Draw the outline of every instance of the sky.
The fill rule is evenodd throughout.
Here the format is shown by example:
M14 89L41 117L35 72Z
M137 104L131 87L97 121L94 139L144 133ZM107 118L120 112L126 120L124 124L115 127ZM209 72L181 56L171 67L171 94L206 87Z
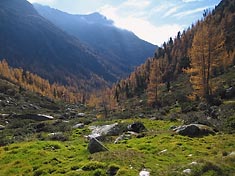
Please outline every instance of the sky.
M115 26L134 32L138 37L151 43L161 46L164 41L168 41L170 37L175 37L179 31L186 29L198 20L202 18L203 10L206 9L213 9L222 0L27 0L31 3L38 3L43 5L47 5L60 10L66 12L73 14L89 14L94 12L98 12L110 19L114 21Z

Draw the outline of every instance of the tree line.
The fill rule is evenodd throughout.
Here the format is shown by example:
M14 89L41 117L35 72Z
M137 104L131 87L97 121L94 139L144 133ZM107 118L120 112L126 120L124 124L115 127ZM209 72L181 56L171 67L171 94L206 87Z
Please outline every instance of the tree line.
M126 79L121 80L113 86L112 91L116 102L145 94L147 95L147 104L151 107L159 107L161 103L159 99L159 87L165 86L169 92L171 87L171 82L175 80L180 74L188 74L190 78L190 84L192 85L193 91L188 97L192 99L200 99L203 101L210 101L216 88L211 81L213 78L226 72L229 67L235 64L235 31L235 13L234 0L226 0L221 2L213 11L205 10L202 19L198 21L189 28L181 33L180 31L175 38L170 38L168 42L163 43L163 45L157 49L153 58L149 58L145 63L135 69L135 71Z

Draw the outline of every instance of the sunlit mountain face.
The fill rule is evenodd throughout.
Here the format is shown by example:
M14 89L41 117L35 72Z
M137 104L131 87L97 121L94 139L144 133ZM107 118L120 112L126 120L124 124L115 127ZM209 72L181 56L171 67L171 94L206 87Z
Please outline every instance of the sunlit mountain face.
M67 0L69 1L53 0L46 1L44 0L29 0L34 3L35 2L55 8L69 13L76 14L88 14L98 12L105 16L109 19L113 20L115 25L121 28L129 30L135 33L138 37L156 45L160 46L171 37L176 36L177 32L181 30L187 29L191 24L202 18L202 14L205 9L213 9L221 0L167 0L163 1L159 0L117 0L119 1L99 0L95 1L89 0L85 1Z
M155 46L139 39L133 33L123 30L118 29L113 26L107 28L111 34L107 37L105 33L101 34L93 33L95 31L88 31L88 29L82 29L82 36L86 35L93 45L88 45L86 41L83 42L80 38L68 33L40 15L38 13L31 4L24 0L11 0L7 1L1 1L1 20L1 47L0 54L1 58L6 58L10 65L23 68L38 74L52 82L59 82L65 84L74 84L84 88L84 84L80 84L81 79L86 81L87 85L94 84L90 87L98 87L104 84L111 83L129 73L138 64L143 63L147 57L152 56ZM113 23L97 13L86 17L89 22L84 24L91 25L101 24L107 27ZM98 43L107 43L107 45L118 46L114 53L108 49L102 52L103 46L100 50ZM104 41L99 37L103 35L106 37ZM133 46L128 44L132 42ZM135 48L141 48L138 50Z

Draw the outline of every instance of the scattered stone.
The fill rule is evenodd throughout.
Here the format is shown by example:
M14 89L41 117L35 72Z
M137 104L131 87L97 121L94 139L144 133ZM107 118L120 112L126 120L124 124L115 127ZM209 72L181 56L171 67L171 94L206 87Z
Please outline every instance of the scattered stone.
M172 130L179 134L185 136L193 137L209 135L210 134L215 134L214 130L211 128L205 125L197 124L188 124L190 125L186 125L180 126Z
M197 165L198 163L194 161L195 162L192 162L188 165Z
M60 132L57 132L53 133L49 133L48 136L51 137L59 135L62 135L64 133Z
M143 170L139 173L139 176L150 176L150 172L145 169Z
M189 174L193 171L190 169L186 169L182 171L184 172L182 173Z
M121 141L131 139L131 135L129 134L123 133L125 134L123 134L117 138L116 139L114 142L114 144L116 144L120 142Z
M206 103L202 102L198 105L199 110L202 110L203 111L208 109L208 105Z
M32 104L30 104L28 105L34 109L39 110L41 108L37 106Z
M80 129L84 128L84 123L79 123L75 125L71 128L78 129L79 128Z
M108 149L99 141L95 138L91 138L88 145L88 150L91 154L99 152L108 151Z
M139 122L135 122L133 123L129 125L128 125L127 129L130 131L132 131L138 133L145 131L146 131L146 129L144 125L142 124L144 123Z
M161 151L157 154L159 154L166 153L167 151L167 149L165 149Z
M85 113L78 113L77 116L80 117L85 117Z
M4 130L5 128L5 126L1 125L0 126L0 130Z
M2 118L6 118L10 116L10 114L0 114L1 119Z
M20 115L14 114L13 116L14 118L23 119L29 119L39 121L53 120L55 118L51 116L50 115L38 114L26 114Z
M47 119L47 120L51 120L55 118L54 117L49 115L41 114L37 114L38 116L43 118L43 117Z
M226 90L225 96L228 98L230 98L234 96L235 94L235 87L230 87L227 89Z
M229 156L235 156L235 151L234 151L230 153Z

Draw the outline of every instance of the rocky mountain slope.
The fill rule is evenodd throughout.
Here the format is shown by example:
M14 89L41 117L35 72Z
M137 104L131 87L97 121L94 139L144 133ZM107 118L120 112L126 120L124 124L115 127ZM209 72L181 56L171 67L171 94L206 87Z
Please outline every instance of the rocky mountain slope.
M138 38L135 34L131 32L126 30L120 29L114 26L113 21L109 20L105 17L98 13L95 13L87 15L74 15L70 14L51 8L47 6L43 6L38 4L33 4L38 13L50 21L54 24L61 29L74 36L78 38L81 42L85 43L99 53L103 57L108 64L112 65L112 69L119 70L120 77L127 76L134 67L143 63L147 58L152 56L152 52L153 54L157 47L149 43Z
M79 87L85 86L79 81L84 80L88 86L95 87L101 86L105 81L114 81L117 77L115 71L110 69L110 66L105 63L102 57L101 57L90 49L83 45L80 41L64 32L47 20L38 14L31 4L24 0L4 0L0 2L1 11L0 12L0 57L1 59L5 58L12 67L21 67L39 75L53 82L59 82L65 84L74 84Z

